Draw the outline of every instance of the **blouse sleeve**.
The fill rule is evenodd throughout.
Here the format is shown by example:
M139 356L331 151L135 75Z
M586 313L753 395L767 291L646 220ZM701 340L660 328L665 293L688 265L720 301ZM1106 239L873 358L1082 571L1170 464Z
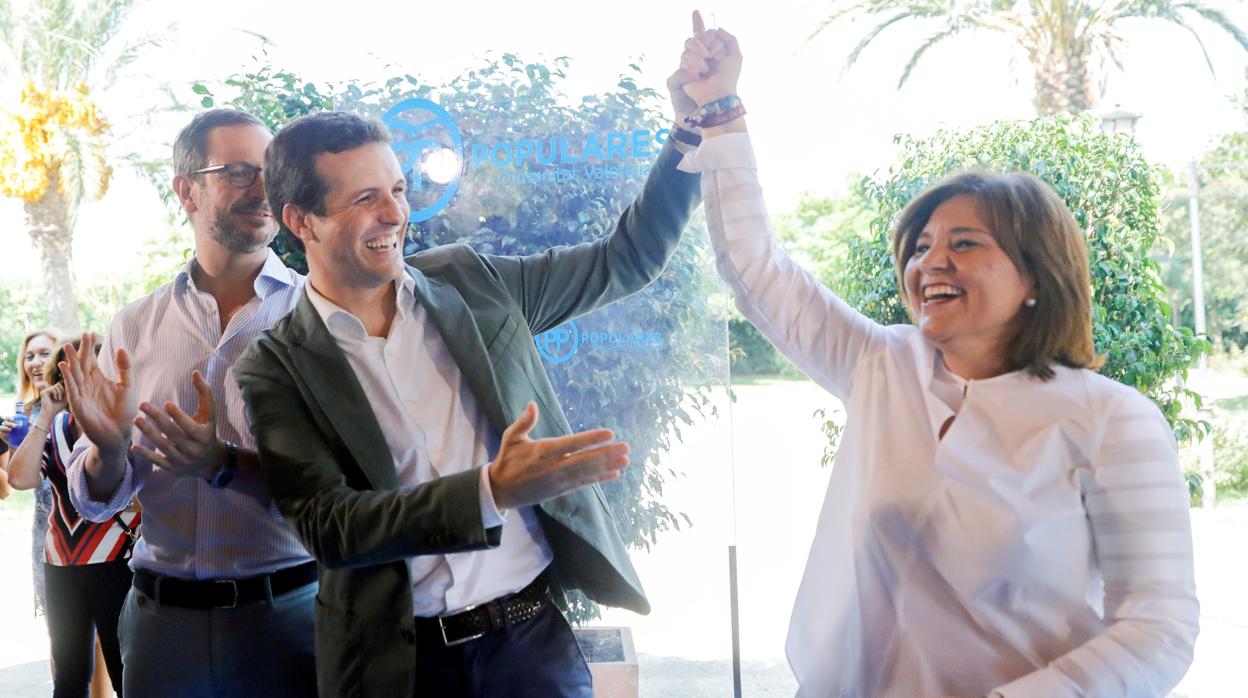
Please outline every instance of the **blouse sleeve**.
M701 184L711 242L715 250L717 269L734 294L737 307L777 348L813 380L843 400L849 396L852 373L859 359L884 338L885 329L848 306L776 245L758 177L749 135L735 132L706 139L696 151L685 156L680 168L702 173Z
M1084 479L1084 500L1095 547L1095 557L1104 581L1104 618L1109 626L1103 633L1053 661L1049 666L996 689L1004 698L1070 696L1141 697L1164 696L1180 681L1191 663L1198 629L1199 606L1195 591L1189 500L1172 431L1155 404L1128 388L1116 405L1108 405L1104 439Z

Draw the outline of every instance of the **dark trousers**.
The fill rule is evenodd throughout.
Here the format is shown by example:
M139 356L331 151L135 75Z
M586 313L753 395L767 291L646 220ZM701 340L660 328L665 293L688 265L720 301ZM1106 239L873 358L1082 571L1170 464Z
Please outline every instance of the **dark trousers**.
M547 603L537 615L530 619L495 631L483 637L458 645L446 647L433 624L418 622L417 657L415 695L453 698L593 698L592 682L588 667L566 620L552 604Z
M51 644L51 656L55 669L54 698L87 698L94 668L95 640L97 632L112 686L118 697L122 696L122 661L118 637L118 622L120 613L131 583L132 574L127 559L81 566L65 566L45 565L47 596L46 614Z
M161 604L132 588L124 606L120 624L127 694L132 698L305 698L316 697L314 647L314 599L319 585L313 583L268 599L228 609L193 609Z

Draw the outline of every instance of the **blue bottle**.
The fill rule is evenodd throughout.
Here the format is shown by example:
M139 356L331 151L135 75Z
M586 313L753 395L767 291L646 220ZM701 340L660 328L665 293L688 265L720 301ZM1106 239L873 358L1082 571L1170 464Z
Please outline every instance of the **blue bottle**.
M14 448L19 447L28 434L29 428L29 418L24 411L24 403L19 401L15 407L15 414L12 419L14 426L9 435L9 443Z

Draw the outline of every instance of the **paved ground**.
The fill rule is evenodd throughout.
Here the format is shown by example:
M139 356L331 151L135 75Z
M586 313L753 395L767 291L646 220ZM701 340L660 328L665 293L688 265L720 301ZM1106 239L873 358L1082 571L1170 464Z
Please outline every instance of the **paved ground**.
M731 695L727 547L737 545L744 696L752 697L792 696L795 686L783 660L784 631L829 474L817 464L823 446L812 411L836 403L806 381L737 386L738 402L718 401L719 417L686 432L686 440L673 452L671 463L687 475L669 486L669 506L689 514L694 527L668 533L651 553L634 557L655 608L649 617L611 612L602 624L631 626L640 658L642 695L653 698L707 698ZM1194 511L1198 582L1202 604L1202 630L1193 667L1174 695L1198 698L1242 695L1243 648L1248 647L1248 574L1242 539L1248 530L1248 507L1228 506L1212 512ZM41 619L33 619L30 610L28 499L21 495L0 504L0 596L7 604L0 630L0 697L23 698L49 695L46 634Z

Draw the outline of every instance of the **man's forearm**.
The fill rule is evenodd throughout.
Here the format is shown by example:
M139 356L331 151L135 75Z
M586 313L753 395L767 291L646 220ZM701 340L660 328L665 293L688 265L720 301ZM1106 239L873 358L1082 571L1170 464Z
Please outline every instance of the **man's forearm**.
M106 502L112 498L124 478L127 465L126 454L102 453L97 446L92 445L90 449L85 456L84 469L90 497L95 501Z

